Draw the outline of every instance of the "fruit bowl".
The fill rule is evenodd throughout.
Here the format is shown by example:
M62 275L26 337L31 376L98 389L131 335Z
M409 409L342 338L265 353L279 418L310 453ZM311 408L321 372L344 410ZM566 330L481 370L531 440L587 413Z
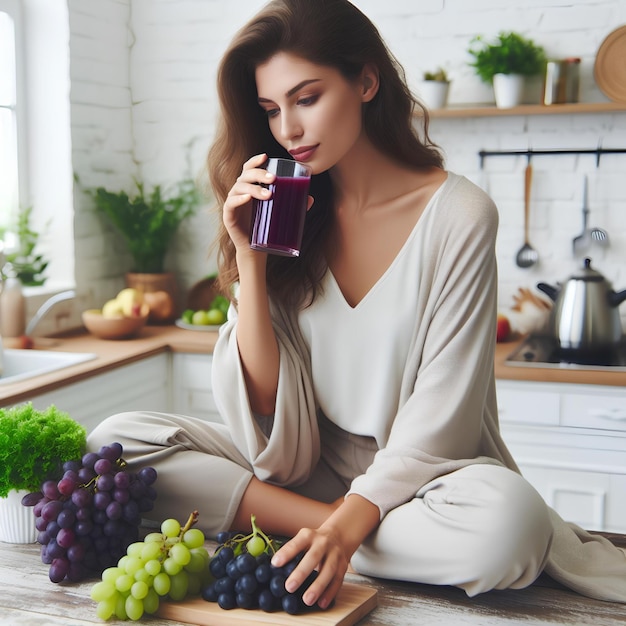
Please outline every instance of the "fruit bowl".
M82 320L84 325L90 333L99 338L104 339L125 339L135 336L147 323L149 312L149 306L143 305L139 316L133 316L104 317L101 311L96 309L85 310L82 314Z

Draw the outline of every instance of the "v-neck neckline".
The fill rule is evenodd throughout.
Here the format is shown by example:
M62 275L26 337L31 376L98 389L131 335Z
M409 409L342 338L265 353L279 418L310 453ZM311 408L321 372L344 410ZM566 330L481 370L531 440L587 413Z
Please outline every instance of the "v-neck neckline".
M371 294L375 292L393 270L405 253L427 215L444 188L450 180L450 173L447 171L447 176L428 201L425 206L404 243L389 265L379 278L375 281L371 287L355 305L351 305L346 298L330 267L327 270L329 278L332 288L336 290L344 306L353 311L363 307L360 306L369 299Z

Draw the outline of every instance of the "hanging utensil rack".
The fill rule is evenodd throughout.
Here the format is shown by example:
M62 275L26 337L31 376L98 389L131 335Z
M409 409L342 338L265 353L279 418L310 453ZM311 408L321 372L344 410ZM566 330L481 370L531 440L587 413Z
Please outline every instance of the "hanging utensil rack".
M535 150L531 148L518 150L480 150L478 154L480 158L480 164L481 170L484 166L484 162L487 157L512 156L526 156L529 162L533 156L554 155L596 155L596 166L599 167L601 156L607 154L626 154L626 148L606 148L598 147L594 149L565 149L543 150Z

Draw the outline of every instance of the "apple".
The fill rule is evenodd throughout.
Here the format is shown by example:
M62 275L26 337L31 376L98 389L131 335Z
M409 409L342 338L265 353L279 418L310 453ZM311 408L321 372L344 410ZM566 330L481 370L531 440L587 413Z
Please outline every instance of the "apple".
M502 342L506 341L509 337L511 332L511 327L509 319L501 313L497 315L496 330L496 342Z
M22 335L18 337L6 338L6 337L2 339L2 343L5 348L16 349L34 349L34 342L32 338L26 335Z
M207 310L207 320L210 325L219 325L223 324L226 320L226 315L219 309L216 308Z
M150 319L158 322L170 320L173 316L174 312L174 304L171 297L167 292L160 290L161 291L149 292L144 293L144 302L149 306L150 312Z
M135 288L125 288L119 292L115 299L119 303L120 303L123 315L127 317L136 317L140 315L141 307L143 303L143 293Z
M199 310L194 312L191 319L192 325L210 325L209 317L208 316L208 312L204 310Z
M108 301L103 305L102 310L102 316L109 319L114 318L119 318L124 316L122 305L117 299L113 299Z

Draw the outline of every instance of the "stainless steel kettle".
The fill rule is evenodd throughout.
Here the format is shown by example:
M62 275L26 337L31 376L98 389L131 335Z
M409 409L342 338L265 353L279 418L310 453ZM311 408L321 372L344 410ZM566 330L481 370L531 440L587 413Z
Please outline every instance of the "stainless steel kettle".
M616 292L602 274L591 267L591 259L586 258L580 271L571 276L561 287L555 287L545 283L537 283L537 288L548 295L555 303L548 322L548 330L558 342L562 349L599 350L609 348L619 342L623 335L623 331L618 307L626 298L626 291Z

